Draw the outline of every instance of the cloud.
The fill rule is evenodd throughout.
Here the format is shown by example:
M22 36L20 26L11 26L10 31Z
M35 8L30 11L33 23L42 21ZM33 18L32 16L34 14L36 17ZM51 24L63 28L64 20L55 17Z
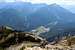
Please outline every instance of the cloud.
M25 2L38 3L43 3L50 4L54 3L61 4L71 5L75 5L75 0L0 0L0 2Z
M27 2L38 3L45 3L50 4L54 3L61 4L71 5L75 4L75 0L27 0Z

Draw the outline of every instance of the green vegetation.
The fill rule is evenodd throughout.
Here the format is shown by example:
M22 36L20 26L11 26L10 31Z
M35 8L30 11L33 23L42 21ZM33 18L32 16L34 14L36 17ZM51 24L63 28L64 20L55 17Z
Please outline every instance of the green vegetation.
M20 47L20 50L24 50L25 49L24 45L21 49Z
M0 47L0 50L6 50L4 48Z

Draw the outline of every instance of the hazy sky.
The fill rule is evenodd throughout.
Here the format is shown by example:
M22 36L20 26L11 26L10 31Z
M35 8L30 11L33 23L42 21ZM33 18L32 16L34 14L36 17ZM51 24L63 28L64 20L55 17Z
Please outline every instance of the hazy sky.
M54 3L61 4L71 5L75 5L75 0L0 0L2 2L26 2L39 3L45 3L50 4Z

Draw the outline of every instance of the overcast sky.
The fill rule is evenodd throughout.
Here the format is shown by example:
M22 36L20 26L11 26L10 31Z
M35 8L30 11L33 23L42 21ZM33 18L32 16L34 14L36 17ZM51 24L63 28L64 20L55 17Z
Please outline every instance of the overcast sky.
M54 3L61 4L71 5L75 5L75 0L0 0L2 2L25 2L38 3L45 3L50 4Z

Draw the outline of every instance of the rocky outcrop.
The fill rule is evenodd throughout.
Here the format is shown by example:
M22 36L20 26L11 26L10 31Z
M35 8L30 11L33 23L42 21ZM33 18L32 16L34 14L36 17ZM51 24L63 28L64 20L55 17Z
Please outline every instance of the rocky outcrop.
M39 43L44 39L40 37L39 36L35 36L35 35L29 32L23 32L15 31L14 29L14 31L11 29L3 29L2 27L0 38L0 47L9 47L11 45L22 43L24 41L34 42Z

